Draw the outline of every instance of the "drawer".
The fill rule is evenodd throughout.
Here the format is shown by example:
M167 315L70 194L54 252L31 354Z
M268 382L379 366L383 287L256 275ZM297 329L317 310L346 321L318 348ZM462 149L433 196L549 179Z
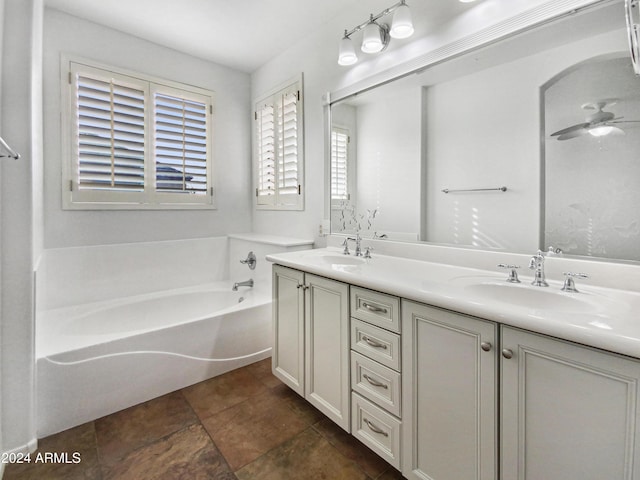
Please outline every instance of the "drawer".
M399 373L376 362L352 350L351 355L351 384L352 390L398 417L401 417L400 411L401 401L401 377Z
M401 422L396 418L362 397L356 393L352 393L352 434L376 453L397 469L401 469L400 459L401 459L400 445L401 431Z
M401 368L400 336L386 330L374 326L362 321L352 318L351 321L351 349L384 365L399 372Z
M389 330L400 333L400 302L398 297L384 294L357 287L352 286L350 298L351 312L351 316Z

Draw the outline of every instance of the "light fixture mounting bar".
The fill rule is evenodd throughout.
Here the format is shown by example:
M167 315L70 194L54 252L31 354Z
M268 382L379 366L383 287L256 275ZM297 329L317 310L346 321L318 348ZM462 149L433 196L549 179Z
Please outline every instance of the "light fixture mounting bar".
M376 22L379 19L393 12L400 6L406 2L402 0L401 1L386 9L376 15L372 15L369 20L362 23L350 30L345 33L344 37L348 38L353 34L363 29L367 25L372 22Z

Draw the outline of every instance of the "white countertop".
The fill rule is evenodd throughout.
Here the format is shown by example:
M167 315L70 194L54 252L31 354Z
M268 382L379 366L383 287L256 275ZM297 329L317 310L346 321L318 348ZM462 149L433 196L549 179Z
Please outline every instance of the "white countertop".
M268 255L267 260L285 266L439 307L598 348L634 357L640 358L640 293L631 291L592 286L576 281L579 293L561 292L562 282L548 280L550 287L536 287L529 285L533 277L521 275L522 284L511 284L505 281L508 273L461 267L432 262L374 254L369 260L343 255L337 247Z

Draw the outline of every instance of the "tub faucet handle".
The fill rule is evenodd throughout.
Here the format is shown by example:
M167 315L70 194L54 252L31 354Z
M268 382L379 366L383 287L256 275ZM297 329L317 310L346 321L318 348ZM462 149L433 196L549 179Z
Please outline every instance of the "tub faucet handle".
M250 251L247 256L245 260L240 260L240 263L245 264L247 264L250 269L253 270L256 268L257 259L253 251Z

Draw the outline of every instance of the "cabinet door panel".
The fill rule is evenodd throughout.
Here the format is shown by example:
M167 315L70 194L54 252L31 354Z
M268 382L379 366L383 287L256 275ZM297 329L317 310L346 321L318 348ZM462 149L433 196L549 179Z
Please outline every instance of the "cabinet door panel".
M304 283L304 276L302 272L277 265L273 266L273 318L274 340L272 355L272 370L274 375L299 394L304 397L304 298L303 289L298 287Z
M305 360L305 396L307 400L345 430L350 431L350 418L349 347L348 306L349 298L348 285L308 274L305 276L307 286L305 308L306 347Z
M497 380L496 376L497 358L495 351L497 326L493 323L410 302L404 302L402 307L403 325L403 371L404 459L403 474L411 479L452 480L494 480L497 468L496 446L497 438ZM489 351L483 351L482 343L491 345Z
M511 359L502 358L502 478L524 480L570 479L591 480L628 480L640 478L640 471L633 457L639 458L637 413L638 379L640 375L640 363L615 355L503 326L503 347L514 352Z

